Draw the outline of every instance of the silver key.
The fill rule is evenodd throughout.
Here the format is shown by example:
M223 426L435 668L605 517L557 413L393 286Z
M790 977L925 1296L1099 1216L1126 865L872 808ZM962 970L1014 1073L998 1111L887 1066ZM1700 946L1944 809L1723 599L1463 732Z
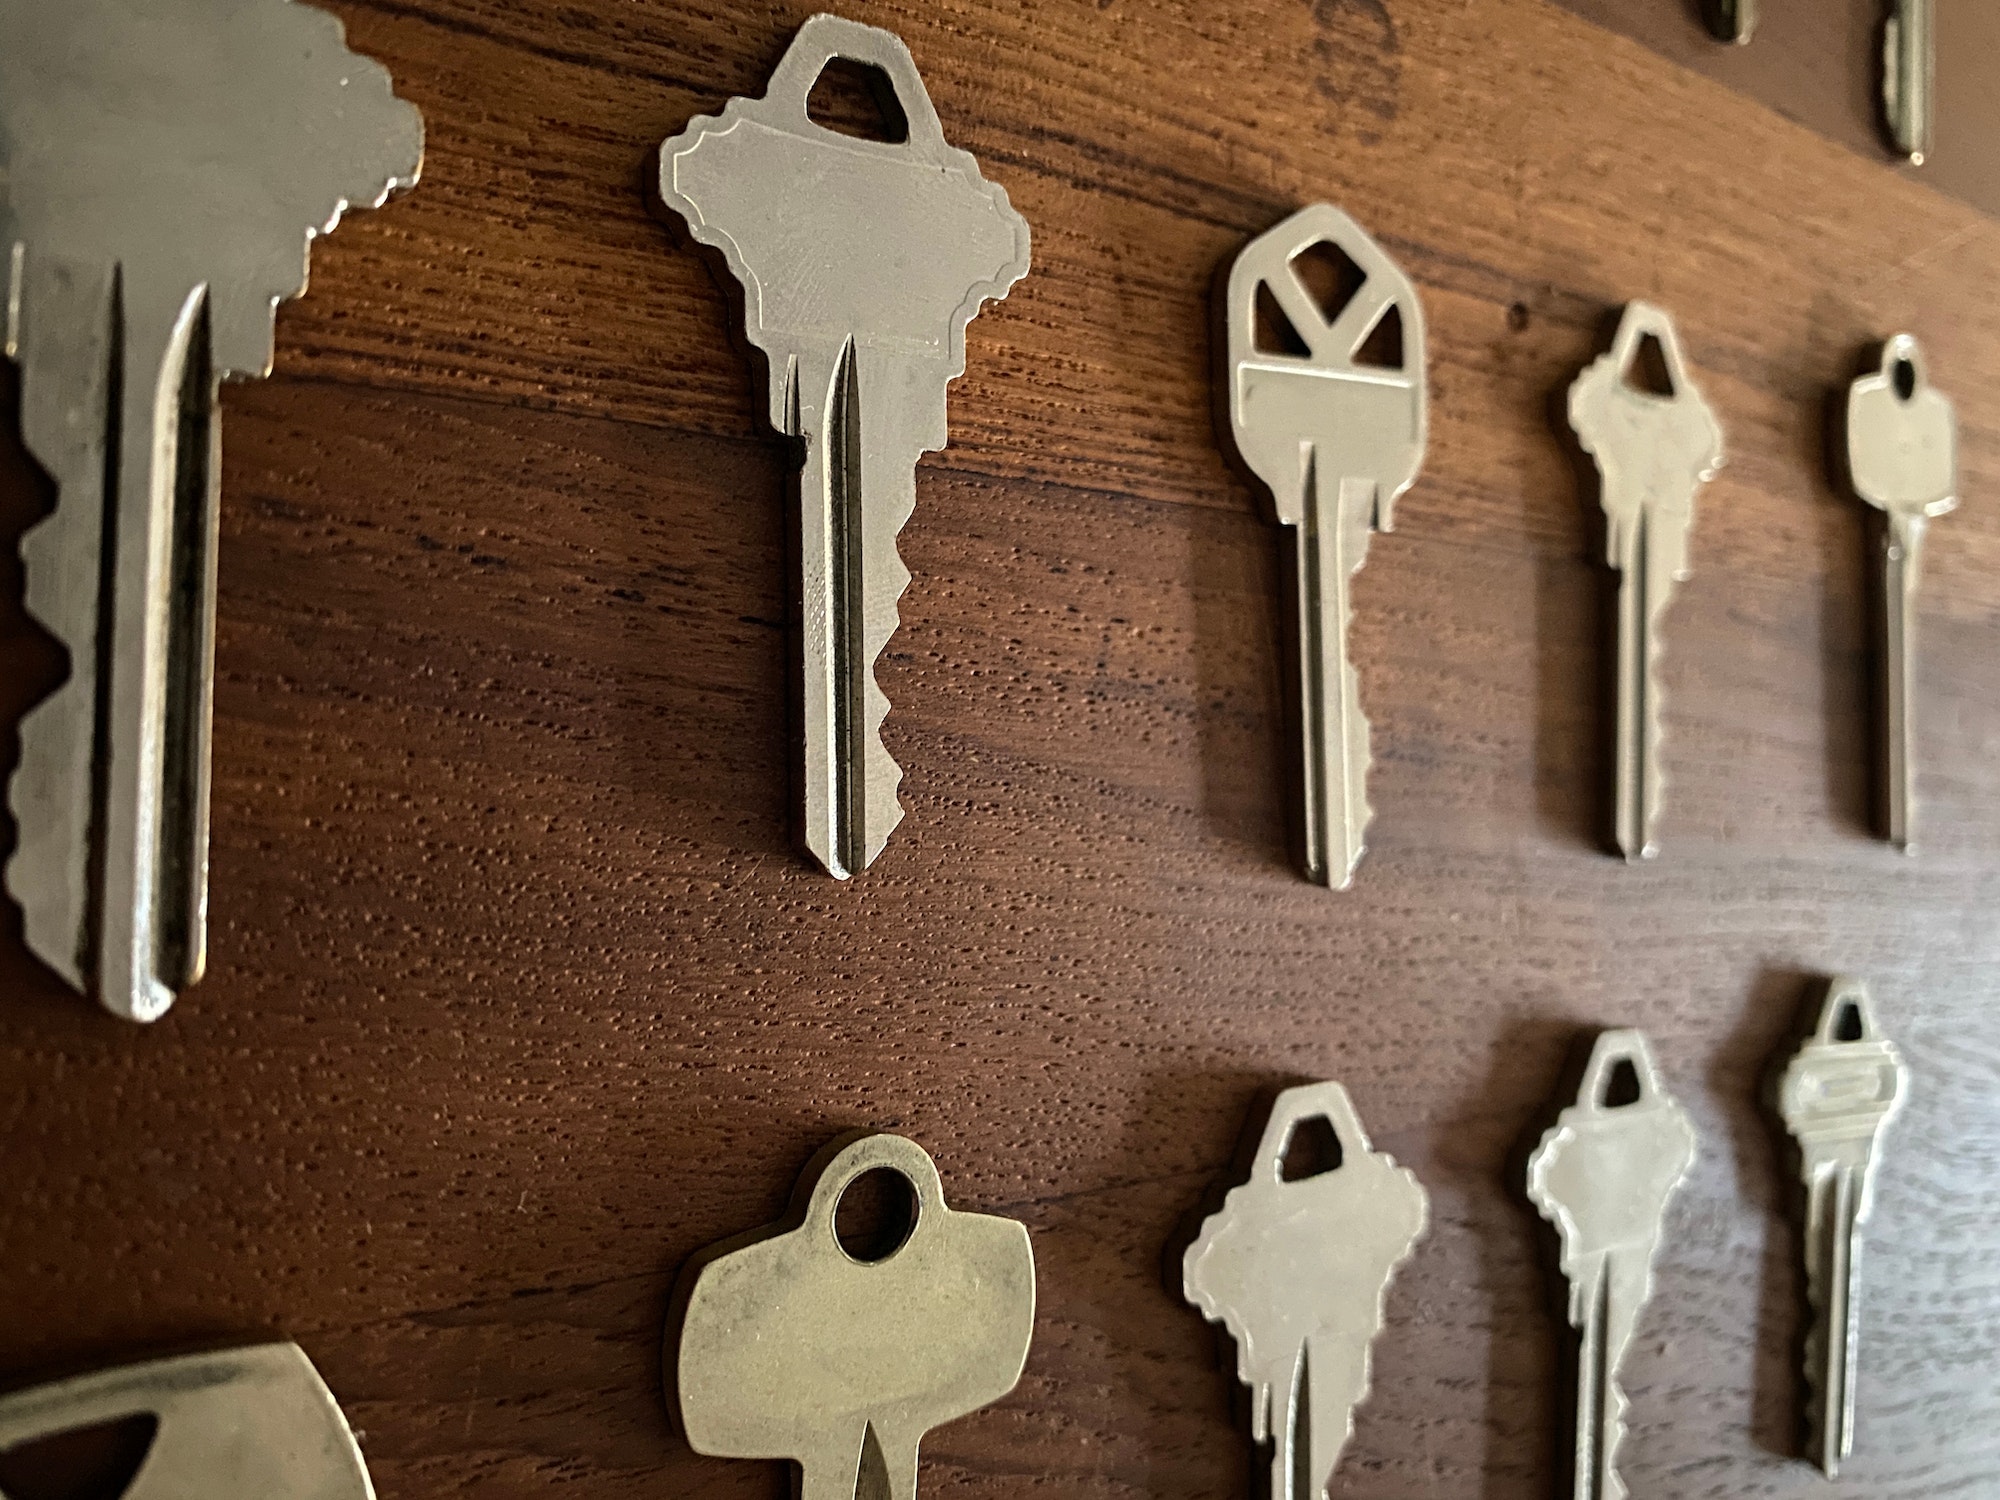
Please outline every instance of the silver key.
M1913 719L1910 700L1914 658L1914 610L1922 548L1929 521L1957 506L1956 417L1951 401L1927 382L1923 353L1914 337L1900 333L1885 343L1878 372L1858 378L1849 389L1846 425L1849 475L1859 496L1885 513L1883 566L1882 709L1881 804L1885 836L1898 846L1913 851Z
M1710 0L1707 8L1712 32L1720 39L1737 44L1746 44L1752 40L1759 18L1759 0Z
M126 1018L155 1020L205 967L211 708L219 470L218 381L266 374L272 363L275 304L305 290L307 247L352 204L376 205L419 174L423 133L417 110L393 96L386 71L345 49L338 19L292 0L8 0L0 6L0 255L7 256L6 352L22 366L22 438L58 486L57 510L24 538L27 608L68 648L69 678L21 722L21 759L10 794L20 842L6 873L33 952L71 984Z
M1780 1112L1798 1145L1807 1200L1804 1247L1808 1289L1815 1316L1806 1351L1806 1376L1811 1392L1811 1444L1817 1461L1830 1479L1852 1452L1859 1339L1856 1311L1861 1269L1861 1226L1870 1214L1877 1147L1884 1129L1901 1107L1907 1071L1898 1051L1877 1029L1865 983L1844 977L1831 984L1813 1032L1787 1067L1779 1087Z
M1690 577L1688 554L1696 490L1723 465L1720 429L1688 375L1674 328L1665 312L1636 301L1625 308L1612 349L1585 369L1571 387L1568 404L1570 425L1600 471L1609 564L1620 572L1613 829L1615 844L1628 860L1654 857L1663 783L1660 762L1659 624L1676 584ZM1635 365L1654 352L1670 393L1642 389L1634 383Z
M1935 59L1934 0L1894 0L1893 12L1885 24L1883 59L1883 102L1895 144L1913 165L1922 165L1931 153Z
M1250 1180L1232 1189L1183 1256L1183 1295L1209 1319L1227 1327L1237 1347L1239 1379L1250 1388L1253 1438L1271 1445L1271 1500L1320 1500L1353 1429L1352 1412L1370 1391L1370 1345L1381 1327L1386 1289L1428 1225L1428 1198L1415 1175L1372 1147L1342 1086L1328 1082L1287 1089L1278 1098L1260 1139ZM1283 1168L1296 1131L1318 1126L1330 1133L1332 1148L1317 1174L1287 1181Z
M1652 1286L1652 1261L1661 1237L1666 1204L1693 1164L1694 1132L1683 1111L1666 1093L1643 1034L1631 1029L1601 1033L1595 1043L1576 1102L1564 1110L1528 1161L1528 1194L1561 1236L1561 1267L1569 1285L1569 1321L1580 1332L1573 1476L1573 1500L1620 1500L1628 1493L1615 1468L1627 1403L1617 1375Z
M801 722L805 843L828 872L843 879L873 863L902 814L897 792L902 774L879 737L888 703L874 676L875 661L898 624L898 602L909 580L895 540L914 507L916 460L947 443L946 387L965 370L965 326L986 300L1002 298L1029 268L1029 230L1002 188L983 179L971 154L949 147L908 50L893 33L822 14L803 24L760 99L733 98L719 117L699 117L661 147L660 193L699 243L719 253L744 292L747 337L765 363L770 424L805 444L799 495L803 701ZM900 144L856 139L813 123L807 98L825 66L836 57L874 67L892 88L908 131Z
M1428 435L1422 310L1413 286L1386 253L1346 214L1324 203L1309 206L1248 244L1233 263L1227 291L1229 429L1242 462L1268 489L1291 546L1297 615L1296 645L1303 790L1305 873L1314 882L1345 890L1362 856L1372 809L1366 797L1371 744L1348 646L1351 577L1365 561L1371 532L1392 530L1394 503L1419 474ZM1327 308L1300 282L1298 258L1322 245L1335 247L1362 276L1345 305ZM1258 305L1261 294L1297 341L1298 351L1258 347ZM1370 361L1368 347L1392 317L1400 327L1400 360Z

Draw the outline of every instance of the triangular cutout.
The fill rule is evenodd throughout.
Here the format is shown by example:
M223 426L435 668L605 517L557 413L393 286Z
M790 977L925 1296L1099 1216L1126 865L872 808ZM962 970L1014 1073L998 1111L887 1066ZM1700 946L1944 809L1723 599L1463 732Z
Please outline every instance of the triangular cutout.
M71 1429L0 1450L0 1492L10 1500L117 1500L124 1495L147 1457L158 1430L158 1419L153 1413L143 1413L116 1421Z
M1329 326L1353 300L1367 280L1366 274L1340 246L1329 241L1319 241L1300 251L1290 263L1295 278L1319 308Z
M1858 1042L1864 1040L1865 1033L1859 1005L1850 1000L1842 1003L1833 1030L1833 1039L1838 1042Z
M1304 358L1310 355L1310 348L1284 312L1268 283L1260 281L1257 286L1254 309L1253 345L1257 352Z
M1649 332L1642 335L1633 357L1628 363L1623 375L1625 385L1642 393L1668 399L1673 398L1676 393L1670 368L1663 345L1655 334Z
M1321 1114L1296 1121L1288 1132L1280 1166L1280 1180L1287 1182L1301 1181L1339 1169L1343 1161L1342 1145L1330 1120Z
M889 144L903 144L909 140L909 122L887 74L880 67L836 56L826 63L807 98L807 117L824 128L856 138Z
M1609 1109L1626 1107L1638 1103L1641 1097L1641 1085L1635 1065L1630 1058L1620 1058L1615 1062L1603 1088L1600 1107Z
M1398 305L1391 303L1352 355L1354 364L1365 367L1400 371L1405 368L1403 325Z
M855 1500L893 1500L886 1461L871 1422L866 1426L858 1470Z

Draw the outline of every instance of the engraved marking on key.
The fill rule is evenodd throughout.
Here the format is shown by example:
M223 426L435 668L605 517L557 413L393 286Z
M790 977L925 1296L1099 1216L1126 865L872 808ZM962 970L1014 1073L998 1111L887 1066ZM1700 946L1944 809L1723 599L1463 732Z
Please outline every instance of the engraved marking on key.
M1884 513L1880 712L1879 801L1884 837L1913 853L1914 717L1910 700L1914 669L1915 599L1920 577L1921 551L1930 520L1956 508L1958 475L1955 412L1949 399L1929 384L1922 350L1912 335L1898 334L1885 343L1878 371L1855 380L1848 393L1846 428L1849 476L1858 495Z
M1029 268L1029 230L1002 188L983 179L971 154L950 147L906 46L890 33L823 14L802 25L761 99L733 98L719 117L699 117L661 147L660 195L701 244L719 252L744 293L747 339L763 358L772 427L805 443L800 481L803 819L807 848L829 872L844 879L872 863L903 813L897 795L901 772L879 737L889 705L874 676L875 661L898 624L898 602L910 578L896 550L896 537L914 508L916 460L946 445L946 387L965 370L965 327L986 300L1002 298ZM890 81L907 122L907 141L887 143L850 138L811 121L806 101L823 68L836 57L875 67Z
M1556 1226L1561 1242L1561 1267L1569 1286L1569 1321L1579 1333L1573 1500L1620 1500L1628 1493L1614 1466L1627 1404L1617 1375L1652 1286L1652 1262L1662 1231L1665 1207L1694 1160L1695 1138L1685 1114L1664 1089L1645 1038L1635 1030L1616 1030L1597 1037L1575 1104L1565 1108L1528 1161L1528 1192L1543 1216Z
M1414 482L1425 453L1427 426L1424 323L1416 290L1386 253L1348 215L1325 203L1301 210L1244 247L1232 267L1227 289L1227 391L1232 439L1243 463L1268 489L1293 551L1306 874L1314 882L1346 889L1363 854L1372 809L1368 802L1369 726L1358 699L1358 676L1349 659L1350 582L1366 558L1371 532L1392 530L1394 501ZM1320 245L1335 246L1363 275L1359 288L1330 317L1300 281L1295 266L1302 255ZM1259 292L1267 294L1306 352L1288 355L1257 346ZM1373 337L1393 316L1401 325L1401 360L1391 367L1363 358Z
M1896 1047L1878 1032L1866 984L1856 978L1839 978L1830 985L1812 1033L1788 1065L1779 1086L1779 1110L1797 1144L1807 1197L1804 1247L1808 1292L1814 1315L1805 1355L1805 1372L1810 1391L1810 1444L1813 1455L1829 1479L1852 1452L1859 1345L1858 1295L1861 1269L1861 1226L1871 1212L1877 1148L1884 1128L1901 1108L1907 1071Z
M305 290L308 245L352 204L374 206L418 177L422 123L379 66L346 50L337 18L292 0L64 0L0 5L0 256L6 256L6 352L22 365L22 438L58 487L57 510L23 539L27 608L68 648L70 677L21 722L21 760L9 795L20 833L6 883L23 909L27 942L42 961L123 1017L155 1020L204 970L219 458L218 381L269 373L276 303Z
M276 1500L374 1500L372 1487L357 1441L329 1390L303 1352L291 1343L275 1343L125 1366L0 1396L0 1450L148 1414L157 1419L152 1441L121 1500Z
M1664 778L1660 769L1660 624L1675 584L1689 578L1688 550L1696 490L1723 466L1720 429L1688 375L1674 327L1664 312L1637 301L1626 306L1612 348L1584 370L1570 388L1568 418L1584 450L1594 458L1601 476L1601 502L1607 521L1607 562L1620 573L1613 839L1628 861L1654 857ZM1641 390L1632 380L1648 339L1657 346L1671 394Z
M1428 1196L1412 1173L1372 1147L1342 1086L1328 1082L1287 1089L1278 1096L1259 1142L1250 1180L1232 1189L1183 1256L1183 1295L1207 1317L1226 1326L1237 1346L1239 1379L1250 1388L1253 1439L1272 1446L1270 1500L1320 1500L1353 1429L1352 1411L1370 1392L1370 1345L1382 1326L1386 1288L1428 1226ZM1332 1131L1333 1162L1315 1175L1288 1182L1283 1168L1295 1132L1319 1122Z
M1922 165L1931 153L1935 64L1934 0L1894 0L1894 10L1884 25L1882 98L1892 137L1899 151L1914 165Z
M1033 1258L1026 1228L1014 1220L948 1209L935 1165L921 1148L900 1136L880 1134L834 1143L807 1166L787 1221L702 1251L682 1274L677 1295L678 1351L671 1356L672 1406L691 1447L708 1456L794 1460L800 1467L800 1500L915 1500L920 1440L928 1430L994 1402L1014 1388L1025 1366L1036 1306ZM857 1260L843 1248L834 1223L841 1197L859 1177L886 1168L905 1179L915 1195L915 1221L902 1241L876 1260Z

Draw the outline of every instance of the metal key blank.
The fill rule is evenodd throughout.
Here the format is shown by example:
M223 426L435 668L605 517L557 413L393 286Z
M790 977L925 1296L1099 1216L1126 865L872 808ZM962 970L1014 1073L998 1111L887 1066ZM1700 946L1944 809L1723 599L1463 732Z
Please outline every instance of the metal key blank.
M1877 1144L1904 1100L1906 1068L1895 1045L1879 1034L1866 986L1859 979L1841 978L1831 983L1813 1031L1786 1068L1779 1089L1780 1112L1797 1143L1806 1193L1805 1266L1814 1319L1806 1350L1805 1372L1810 1391L1811 1446L1815 1458L1830 1479L1852 1451L1859 1347L1858 1293L1861 1281L1861 1226L1870 1214Z
M1305 871L1314 882L1345 890L1362 856L1372 811L1367 799L1370 727L1359 705L1357 675L1349 659L1350 581L1366 558L1371 532L1392 530L1394 501L1413 483L1425 455L1427 428L1424 324L1415 289L1394 262L1350 217L1330 205L1316 203L1247 244L1233 264L1227 287L1227 393L1232 439L1245 466L1268 488L1291 543L1297 615L1297 670L1304 778ZM1299 276L1299 258L1324 246L1333 247L1361 278L1342 304L1328 305ZM1259 337L1259 303L1289 333L1288 347L1266 347ZM1387 328L1400 332L1399 342L1378 337Z
M1912 165L1922 165L1931 152L1935 63L1934 0L1893 0L1893 11L1885 23L1883 51L1883 104L1896 146Z
M1927 382L1923 352L1912 335L1899 334L1885 342L1878 370L1854 381L1849 390L1846 423L1848 470L1857 494L1884 513L1881 690L1880 803L1884 835L1901 848L1913 851L1913 717L1910 698L1914 669L1915 603L1923 544L1930 520L1957 507L1956 415L1949 399Z
M1539 1210L1558 1229L1562 1271L1569 1285L1569 1321L1579 1334L1573 1477L1573 1500L1621 1500L1627 1493L1615 1467L1627 1403L1617 1375L1652 1286L1652 1261L1661 1236L1666 1205L1692 1164L1696 1139L1684 1113L1665 1091L1644 1036L1633 1029L1601 1033L1595 1042L1576 1102L1563 1110L1528 1161L1528 1192Z
M210 737L219 465L218 384L222 376L262 376L271 368L275 304L305 290L307 246L352 204L376 205L419 174L423 133L417 110L393 97L387 72L346 49L335 17L291 0L0 0L0 255L7 256L6 352L22 366L22 438L59 488L56 511L24 539L27 607L68 649L69 678L21 723L21 760L10 792L20 843L6 874L33 951L72 984L132 1020L155 1020L205 967Z
M909 580L895 540L914 507L916 460L946 444L946 387L965 370L965 327L987 299L1001 299L1029 268L1029 227L968 153L950 148L906 46L889 32L822 14L803 24L760 99L733 98L719 117L699 117L661 147L660 193L699 242L720 254L744 293L747 338L764 359L772 427L805 443L799 490L804 830L807 847L828 872L845 879L874 861L903 813L896 794L902 773L879 738L888 703L874 676L875 661L898 625L898 602ZM900 143L859 139L819 126L807 114L807 98L825 66L837 57L872 67L891 85L908 133Z
M1352 1431L1352 1412L1370 1391L1370 1345L1383 1324L1383 1299L1392 1278L1428 1226L1428 1197L1412 1173L1372 1148L1343 1087L1330 1082L1287 1089L1278 1097L1260 1141L1249 1181L1231 1190L1183 1258L1183 1295L1209 1319L1225 1325L1237 1345L1239 1379L1250 1388L1253 1439L1272 1445L1270 1500L1320 1500ZM1295 1132L1315 1126L1330 1132L1332 1145L1317 1174L1288 1181L1284 1167Z
M679 1421L694 1451L715 1456L792 1460L800 1466L800 1500L915 1500L919 1443L927 1430L988 1405L1013 1390L1025 1365L1035 1312L1034 1264L1026 1228L1016 1221L949 1209L930 1156L908 1139L880 1133L834 1143L808 1166L787 1221L755 1235L728 1240L695 1258L680 1280L678 1350L671 1363ZM834 1224L841 1197L857 1179L883 1169L902 1178L914 1200L913 1218L903 1238L874 1259L858 1259L844 1248Z
M276 1500L372 1500L374 1492L357 1442L333 1397L304 1353L291 1343L275 1343L133 1365L0 1396L0 1450L147 1414L157 1419L152 1441L121 1500Z
M1688 556L1696 490L1723 466L1720 427L1689 378L1673 326L1665 312L1635 301L1626 306L1611 350L1584 369L1570 389L1568 408L1570 425L1599 468L1609 564L1620 572L1613 839L1628 861L1653 857L1664 782L1660 767L1660 623L1675 586L1690 576ZM1665 389L1644 389L1636 380L1649 367Z

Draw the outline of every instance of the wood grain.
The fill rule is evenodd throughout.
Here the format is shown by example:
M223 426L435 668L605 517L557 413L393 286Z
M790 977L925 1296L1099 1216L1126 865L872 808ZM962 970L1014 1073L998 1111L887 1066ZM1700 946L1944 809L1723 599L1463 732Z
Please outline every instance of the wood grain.
M882 672L908 815L876 869L847 886L813 873L788 839L783 447L766 433L716 285L639 198L650 149L691 115L758 88L807 6L612 0L341 0L354 45L386 61L431 128L424 186L315 249L313 293L281 314L278 375L227 396L211 976L145 1032L99 1017L28 960L6 905L0 1372L19 1380L189 1342L284 1333L306 1345L356 1423L384 1498L777 1494L776 1470L696 1458L672 1437L658 1391L661 1322L676 1267L699 1246L773 1218L811 1151L850 1125L901 1129L934 1152L953 1203L1026 1219L1040 1263L1041 1325L1020 1391L928 1441L926 1496L1233 1497L1254 1468L1210 1330L1164 1284L1162 1250L1227 1165L1255 1096L1300 1077L1342 1078L1375 1136L1430 1187L1434 1229L1398 1282L1337 1496L1543 1497L1562 1452L1557 1287L1518 1172L1579 1040L1600 1024L1644 1025L1703 1139L1628 1375L1634 1495L1806 1496L1823 1484L1797 1455L1802 1301L1789 1169L1758 1093L1818 975L1863 972L1917 1079L1884 1173L1870 1242L1859 1450L1844 1492L1891 1500L1987 1494L2000 1474L2000 1093L1990 994L2000 951L2000 312L2000 229L1979 213L1540 0L1189 6L1169 0L932 0L842 7L907 37L946 125L1034 224L1035 272L972 325L949 450L925 461L903 552L915 577ZM1318 196L1355 212L1419 281L1432 333L1432 454L1358 582L1354 643L1375 735L1373 848L1352 893L1310 888L1287 865L1277 534L1215 447L1207 381L1209 280L1243 237ZM1633 294L1673 308L1731 457L1703 498L1690 580L1668 619L1665 855L1632 871L1600 852L1602 588L1595 529L1549 404ZM1866 563L1860 509L1826 481L1827 404L1866 340L1914 330L1961 410L1966 506L1937 526L1922 603L1922 857L1899 859L1866 833ZM61 672L6 552L4 711L13 721ZM8 449L6 534L18 535L49 497Z

